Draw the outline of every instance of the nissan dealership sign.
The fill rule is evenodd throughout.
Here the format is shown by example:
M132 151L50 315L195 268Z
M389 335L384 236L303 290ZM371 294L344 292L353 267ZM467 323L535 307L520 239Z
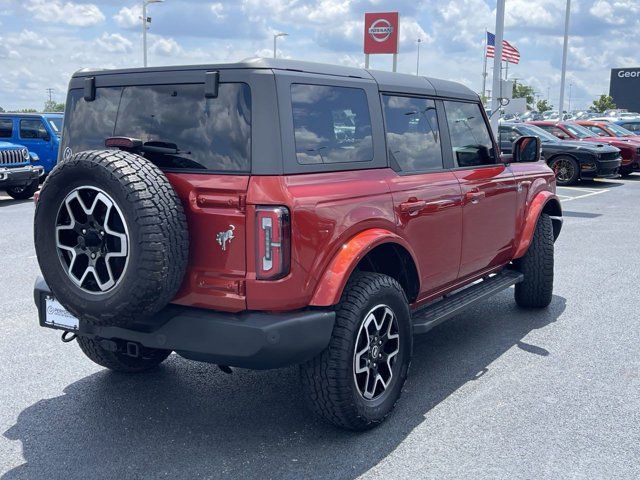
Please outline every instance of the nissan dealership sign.
M399 16L398 12L387 12L385 13L365 13L364 40L364 54L398 54L398 46Z
M610 95L618 108L622 108L631 111L640 111L640 67L635 68L620 68L611 70L610 91Z

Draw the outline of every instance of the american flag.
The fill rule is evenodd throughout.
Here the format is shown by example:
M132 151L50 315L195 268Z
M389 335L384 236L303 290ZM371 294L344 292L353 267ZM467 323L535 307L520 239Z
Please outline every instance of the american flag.
M504 61L515 64L518 64L520 59L520 54L518 50L508 42L504 39L503 41L502 61ZM486 56L489 58L495 58L495 36L493 33L487 32L487 47Z

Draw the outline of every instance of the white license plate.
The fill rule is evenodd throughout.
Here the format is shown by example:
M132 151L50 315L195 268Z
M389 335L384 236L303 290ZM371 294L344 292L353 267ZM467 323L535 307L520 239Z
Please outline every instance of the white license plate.
M79 320L66 310L56 299L47 296L46 303L45 318L44 323L55 328L59 328L71 330L78 330L79 326Z

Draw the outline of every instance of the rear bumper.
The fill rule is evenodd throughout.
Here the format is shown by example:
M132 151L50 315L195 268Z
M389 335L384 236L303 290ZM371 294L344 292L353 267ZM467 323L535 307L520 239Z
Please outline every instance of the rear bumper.
M145 347L171 350L189 359L224 365L255 369L266 369L279 368L304 362L316 356L327 347L333 330L335 312L328 310L311 310L277 313L247 312L236 314L186 307L170 304L154 317L129 328L107 326L99 327L80 320L78 334L100 339L139 343ZM52 328L44 323L46 297L53 295L43 278L38 278L34 290L34 298L39 314L40 326Z
M12 168L0 167L0 189L10 188L16 186L24 186L39 178L43 172L43 168L26 165L28 166Z

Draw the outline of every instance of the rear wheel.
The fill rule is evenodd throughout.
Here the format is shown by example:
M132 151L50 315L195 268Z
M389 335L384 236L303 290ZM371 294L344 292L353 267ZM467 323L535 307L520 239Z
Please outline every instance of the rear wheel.
M35 193L39 187L39 179L36 179L31 183L24 186L17 186L8 188L6 191L8 195L17 200L26 200L32 198Z
M322 354L301 366L301 376L304 391L311 407L317 414L335 425L352 430L364 430L380 424L392 410L400 396L403 385L406 379L412 352L412 333L408 303L404 292L398 282L387 276L375 273L356 273L349 282L337 308L335 326L329 346Z
M525 275L523 281L515 285L515 299L517 304L524 308L543 308L549 305L552 299L554 271L554 241L552 221L550 216L543 213L538 220L531 244L525 255L514 262L516 268Z
M161 363L170 355L171 351L165 350L146 348L143 349L140 356L135 357L119 352L110 351L102 347L98 341L84 336L78 336L77 341L84 354L95 363L111 370L126 373L137 373L149 370L155 367Z
M580 172L578 162L573 158L566 156L560 156L551 160L549 164L550 168L554 171L556 178L557 184L561 186L573 185L573 184L577 183L580 177Z

